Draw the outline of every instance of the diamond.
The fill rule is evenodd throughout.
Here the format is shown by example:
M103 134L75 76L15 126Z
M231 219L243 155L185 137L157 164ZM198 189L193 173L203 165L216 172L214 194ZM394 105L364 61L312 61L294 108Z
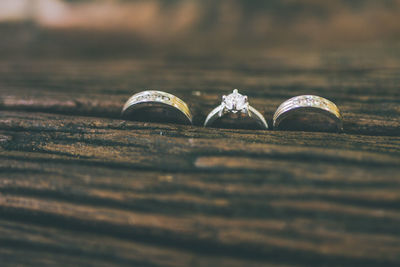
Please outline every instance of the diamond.
M240 94L237 89L234 89L232 93L227 96L223 96L223 100L222 103L230 112L235 113L240 112L238 111L246 112L248 107L248 101L247 96Z

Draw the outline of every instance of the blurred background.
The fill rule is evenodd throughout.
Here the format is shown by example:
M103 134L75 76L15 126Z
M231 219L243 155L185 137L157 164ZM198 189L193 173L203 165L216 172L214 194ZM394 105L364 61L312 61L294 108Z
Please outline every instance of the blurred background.
M371 51L378 59L382 56L389 61L391 57L398 57L400 40L400 0L336 0L330 1L310 0L186 0L13 0L0 0L0 57L57 57L100 58L155 57L222 58L229 57L256 59L273 56L290 56L290 52L308 54L341 51L352 53Z

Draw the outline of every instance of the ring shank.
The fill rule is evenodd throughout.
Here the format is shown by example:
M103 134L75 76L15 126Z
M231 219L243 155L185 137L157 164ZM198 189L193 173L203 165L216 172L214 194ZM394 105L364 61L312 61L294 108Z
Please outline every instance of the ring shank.
M214 121L221 117L219 115L222 111L223 113L223 106L221 105L219 105L210 112L207 117L204 123L204 127L210 126L210 125L214 123Z
M152 90L148 90L136 94L129 98L122 110L122 115L131 119L138 120L148 120L162 122L168 121L169 122L176 122L186 124L192 124L192 116L188 107L185 102L173 95L165 92Z
M204 126L206 127L210 126L217 120L227 115L232 113L225 111L223 105L220 105L212 110L208 115L205 121ZM268 129L268 125L265 119L261 113L251 106L249 106L248 109L248 118L252 118L257 124L257 125L263 129Z
M339 131L343 131L342 116L340 111L334 103L324 98L318 96L310 95L304 95L300 96L297 96L287 100L280 105L276 111L273 118L273 126L275 130L287 119L291 117L303 115L304 120L308 117L309 113L313 113L317 114L322 115L333 121L335 124L335 128Z
M263 127L266 129L268 129L268 125L263 115L254 108L251 106L250 105L248 109L249 111L249 116L254 118L255 117L257 122Z

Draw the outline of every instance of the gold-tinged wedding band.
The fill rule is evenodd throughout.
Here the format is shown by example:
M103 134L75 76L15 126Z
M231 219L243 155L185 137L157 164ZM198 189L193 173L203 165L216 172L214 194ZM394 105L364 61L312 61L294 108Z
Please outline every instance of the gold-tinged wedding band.
M285 101L279 106L274 115L273 120L273 126L276 130L282 122L293 115L302 115L303 112L313 112L321 114L327 116L335 122L337 130L342 131L343 130L342 117L340 111L336 105L332 102L322 97L317 96L313 95L301 95L289 99Z
M171 94L165 92L153 90L147 90L138 93L130 97L123 107L122 112L122 116L129 118L133 118L137 120L145 121L146 120L164 122L162 121L174 122L184 124L192 124L192 115L186 103L179 98Z

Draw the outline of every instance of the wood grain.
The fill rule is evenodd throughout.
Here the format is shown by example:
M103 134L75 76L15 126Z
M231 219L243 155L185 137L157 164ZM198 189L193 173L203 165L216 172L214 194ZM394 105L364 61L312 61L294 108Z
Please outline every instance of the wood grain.
M371 66L363 65L332 66L329 61L310 61L302 67L290 62L281 62L280 68L262 60L243 65L236 62L207 63L194 60L188 64L178 60L56 61L35 59L31 61L0 61L0 258L4 265L193 266L400 266L400 96L398 86L400 69L392 65ZM221 95L235 87L244 88L252 104L269 119L279 104L292 95L310 93L320 95L335 101L343 112L345 132L341 134L331 133L278 131L262 131L204 128L200 126L207 112L217 104ZM176 94L188 103L195 116L195 126L125 121L120 119L120 108L130 95L145 88L155 88Z
M334 101L343 112L345 133L375 135L400 135L399 102L400 93L397 86L400 81L400 73L398 68L373 67L368 65L356 66L344 70L336 66L331 66L331 62L317 63L313 61L300 67L296 63L288 62L275 70L273 61L269 64L265 63L268 58L244 67L240 65L241 61L232 66L227 61L213 64L195 60L187 67L182 62L153 60L123 60L99 62L54 61L10 62L0 63L0 89L2 93L0 105L5 109L58 113L70 115L86 115L99 117L120 118L121 107L130 95L148 88L153 88L170 92L178 96L188 103L194 115L194 125L202 125L208 112L220 102L220 97L237 87L249 95L250 103L263 113L270 123L273 114L280 103L293 96L303 94L316 94ZM379 84L385 84L384 88Z

